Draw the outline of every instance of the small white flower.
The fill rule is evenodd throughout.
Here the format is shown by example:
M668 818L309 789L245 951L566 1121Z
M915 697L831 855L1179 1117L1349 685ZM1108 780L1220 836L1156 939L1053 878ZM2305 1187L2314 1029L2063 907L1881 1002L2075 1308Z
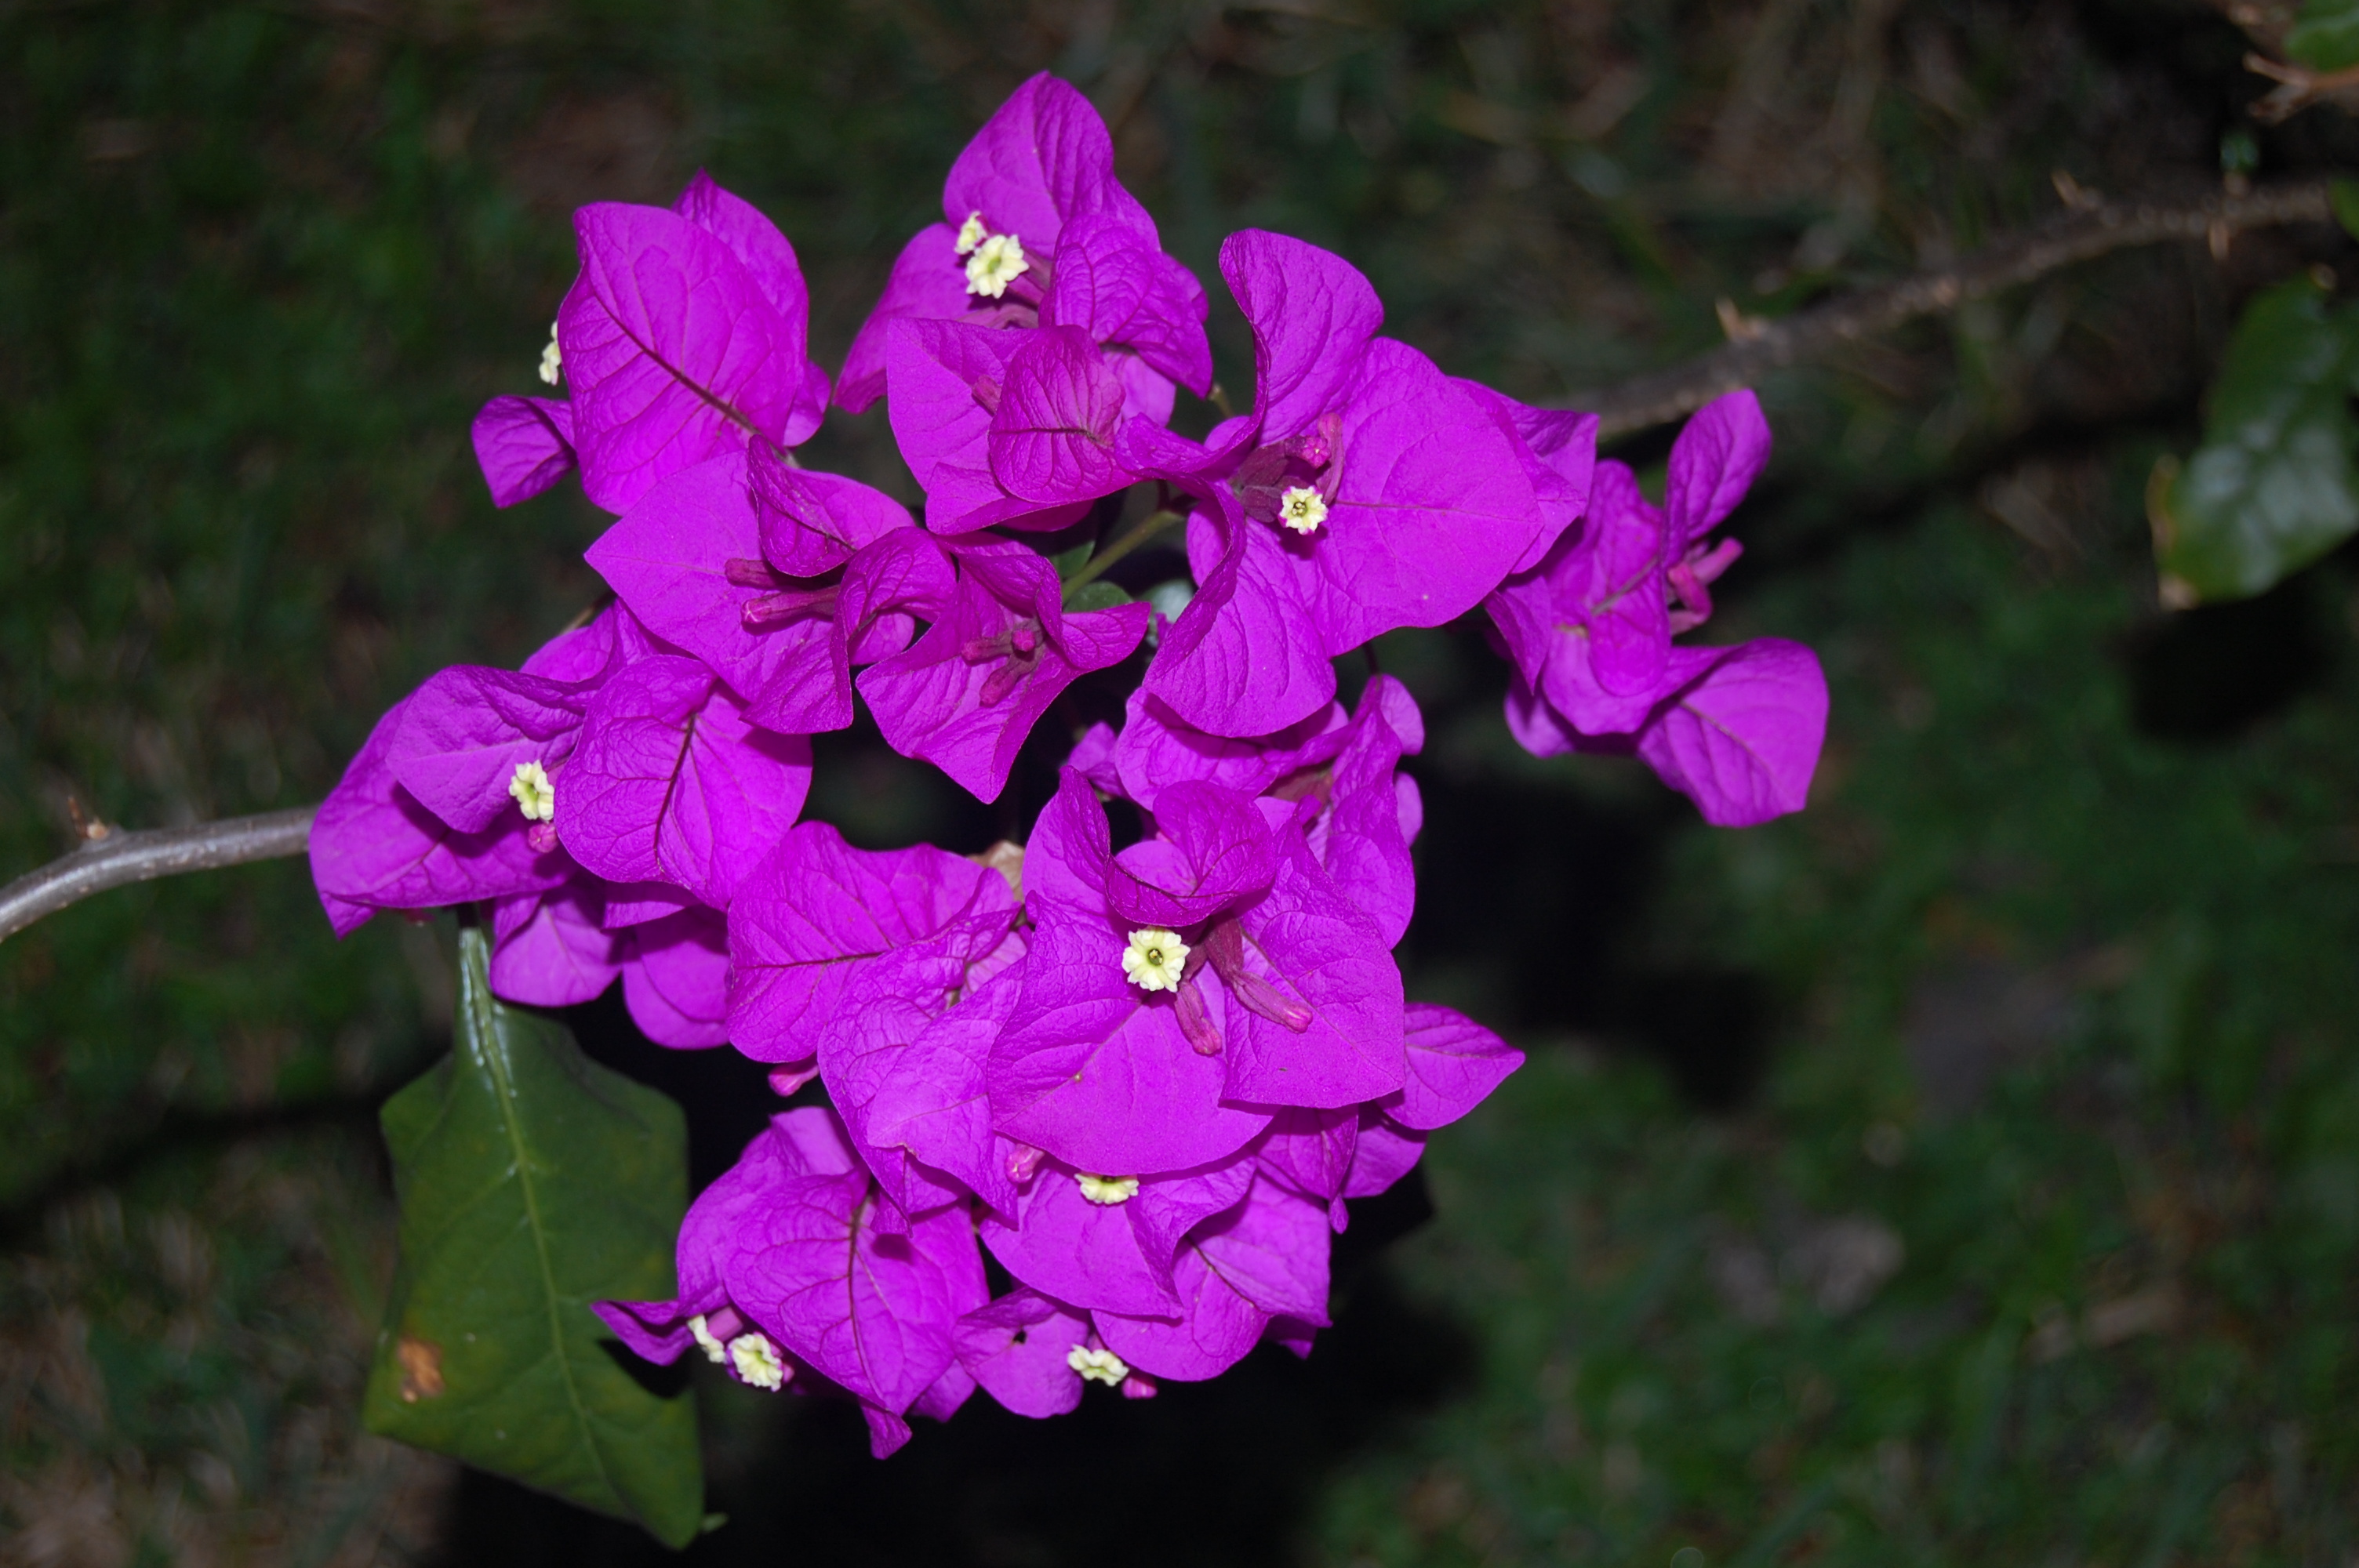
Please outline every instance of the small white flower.
M718 1365L725 1364L727 1359L726 1348L721 1341L711 1333L706 1318L702 1314L690 1317L688 1325L696 1342L712 1363Z
M970 212L958 232L956 239L956 254L962 256L970 255L987 238L987 231L983 222L980 211Z
M748 1333L730 1341L728 1347L731 1361L739 1378L748 1385L770 1390L781 1389L791 1374L777 1348L766 1336L757 1333Z
M1076 1180L1085 1199L1091 1203L1102 1206L1114 1206L1125 1203L1136 1195L1139 1184L1137 1177L1112 1177L1076 1172Z
M561 377L561 354L557 334L557 324L552 322L549 341L544 349L539 364L539 376L544 383L552 386L559 384Z
M1297 486L1286 490L1280 497L1278 519L1288 529L1305 535L1316 531L1327 520L1329 505L1316 490L1306 486Z
M1093 1350L1077 1344L1070 1350L1067 1359L1069 1366L1085 1380L1099 1381L1111 1387L1120 1384L1129 1374L1130 1368L1120 1357L1109 1350Z
M517 764L507 791L516 802L523 816L528 820L545 822L552 820L554 797L553 784L541 762L536 760Z
M1159 928L1131 930L1121 961L1128 981L1148 992L1178 989L1190 948L1174 931Z
M984 239L972 254L964 270L970 293L995 299L1002 297L1009 283L1030 268L1019 239L1015 234L995 234Z

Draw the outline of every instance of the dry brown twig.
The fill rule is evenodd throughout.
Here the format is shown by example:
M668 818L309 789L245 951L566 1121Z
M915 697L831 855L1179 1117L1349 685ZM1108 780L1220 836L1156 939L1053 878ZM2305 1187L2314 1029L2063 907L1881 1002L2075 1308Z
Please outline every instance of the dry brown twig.
M1717 302L1728 343L1692 360L1573 402L1601 414L1600 437L1610 438L1675 420L1726 392L1922 317L1931 316L2114 250L2169 240L2203 240L2220 255L2234 234L2259 227L2332 220L2324 180L2218 194L2193 202L2114 202L2059 173L2056 182L2066 213L2028 233L1985 247L1955 264L1772 321L1746 316L1729 299ZM71 807L80 847L0 889L0 940L90 894L138 881L305 853L316 806L158 831L126 831L85 816L77 801Z
M2234 235L2250 229L2332 220L2328 188L2323 179L2217 195L2189 202L2114 201L2059 173L2056 182L2067 211L2027 233L1996 243L1946 266L1818 306L1775 322L1748 317L1724 299L1719 312L1728 342L1695 359L1568 402L1600 413L1600 438L1611 438L1676 420L1723 394L1918 319L1946 313L1963 303L2027 283L2058 269L2123 248L2170 240L2204 240L2219 256Z
M2274 124L2315 103L2332 100L2346 107L2359 106L2359 66L2323 72L2251 51L2244 58L2245 68L2276 81L2278 85L2251 106L2251 114L2261 123Z
M2243 58L2245 69L2279 84L2250 107L2255 120L2274 124L2315 103L2330 101L2347 110L2359 111L2359 68L2321 71L2285 59L2288 38L2300 16L2301 6L2291 0L2211 0L2212 6L2242 30L2256 48Z

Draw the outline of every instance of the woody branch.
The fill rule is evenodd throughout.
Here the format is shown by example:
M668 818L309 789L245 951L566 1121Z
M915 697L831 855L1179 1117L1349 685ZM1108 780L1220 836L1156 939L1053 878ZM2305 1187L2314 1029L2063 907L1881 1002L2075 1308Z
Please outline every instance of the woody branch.
M2029 233L1995 243L1953 264L1809 309L1773 323L1745 317L1724 301L1721 314L1731 341L1708 353L1569 403L1600 413L1602 440L1670 422L1767 373L1815 360L1915 319L1936 315L2115 250L2171 240L2204 240L2219 256L2234 235L2251 229L2332 220L2327 183L2310 180L2238 194L2223 191L2194 202L2114 201L2084 189L2060 174L2057 184L2069 210Z

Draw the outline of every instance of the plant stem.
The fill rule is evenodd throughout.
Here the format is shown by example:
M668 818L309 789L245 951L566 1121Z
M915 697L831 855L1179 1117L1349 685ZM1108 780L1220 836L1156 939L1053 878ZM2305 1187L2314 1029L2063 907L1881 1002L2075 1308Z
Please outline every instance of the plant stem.
M0 940L92 893L121 885L177 874L305 853L316 806L201 824L187 827L140 831L109 830L57 860L0 888Z
M1184 514L1166 509L1151 514L1122 536L1101 548L1062 585L1069 591L1096 579L1128 555L1167 532L1174 524L1184 521Z

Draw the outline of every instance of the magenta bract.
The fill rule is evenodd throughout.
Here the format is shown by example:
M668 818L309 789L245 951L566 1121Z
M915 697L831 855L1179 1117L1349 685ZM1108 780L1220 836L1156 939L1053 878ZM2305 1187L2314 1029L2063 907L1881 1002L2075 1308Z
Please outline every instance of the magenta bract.
M1147 676L1147 689L1190 726L1218 736L1264 735L1307 719L1333 695L1328 660L1396 627L1440 625L1474 607L1554 527L1565 525L1561 494L1552 518L1544 513L1528 460L1507 417L1451 381L1413 348L1375 336L1382 312L1365 279L1340 257L1287 237L1247 230L1223 244L1222 270L1256 335L1256 398L1250 444L1228 431L1225 455L1210 447L1192 473L1170 444L1131 438L1201 498L1188 544L1201 589L1171 630Z
M1172 1271L1182 1239L1201 1223L1243 1201L1252 1178L1251 1162L1235 1157L1198 1170L1136 1179L1136 1185L1108 1186L1109 1178L1080 1173L1062 1162L1044 1161L1027 1183L1013 1214L984 1216L979 1228L984 1244L1018 1281L1076 1306L1175 1318L1183 1311Z
M1085 1171L1135 1174L1180 1171L1224 1158L1262 1130L1277 1105L1343 1106L1389 1094L1404 1077L1400 981L1380 932L1340 893L1309 850L1289 810L1267 811L1242 794L1203 782L1174 786L1162 794L1164 835L1112 855L1103 810L1082 777L1069 769L1026 854L1026 907L1033 926L1020 1000L993 1053L989 1071L995 1126ZM1125 972L1131 931L1160 923L1189 943L1188 971L1174 988L1149 992Z
M471 438L495 503L504 508L543 492L576 466L571 406L549 398L501 396L488 402L473 422Z
M929 761L984 802L996 799L1027 737L1058 696L1079 676L1121 663L1144 637L1151 611L1141 602L1071 613L1062 611L1057 574L1046 560L1018 541L996 539L956 549L957 582L940 616L909 649L873 665L857 681L887 741L903 754Z
M901 650L915 633L916 615L937 615L954 580L947 559L891 498L847 479L786 468L771 457L732 453L686 470L653 488L591 547L586 557L647 628L706 663L742 700L748 721L784 734L811 734L843 728L853 719L851 668Z
M1449 1009L1407 1001L1395 954L1412 921L1425 719L1404 682L1376 672L1372 639L1485 610L1510 665L1506 723L1529 751L1635 754L1719 824L1757 823L1801 806L1825 735L1826 684L1810 651L1781 639L1685 646L1741 548L1717 533L1767 460L1769 431L1750 393L1720 398L1679 434L1658 507L1625 464L1597 460L1595 416L1523 405L1382 335L1384 306L1355 266L1310 243L1256 230L1230 236L1220 266L1253 339L1254 403L1195 438L1172 428L1178 387L1213 396L1204 292L1114 176L1113 137L1079 92L1039 75L992 115L948 173L941 221L910 238L851 349L835 400L854 412L881 397L916 495L801 466L831 389L808 353L809 294L791 244L768 220L701 174L671 209L601 203L576 214L582 262L542 367L567 396L494 398L472 431L495 503L512 505L578 467L590 499L619 515L586 552L614 600L513 671L463 665L438 673L384 716L315 819L310 857L322 903L340 935L383 909L487 904L497 994L530 1006L574 1007L614 987L645 1035L680 1050L734 1045L792 1098L685 1217L673 1300L595 1305L625 1346L661 1362L695 1348L746 1386L854 1400L881 1456L982 1390L1029 1418L1072 1411L1093 1381L1133 1400L1220 1373L1266 1340L1304 1356L1327 1325L1331 1238L1523 1061L1499 1035ZM885 742L998 807L1006 840L983 852L858 848L803 813L817 735L851 727L864 701ZM1016 777L1027 745L1067 762L1030 824ZM1337 658L1368 649L1357 700L1339 701ZM991 1300L983 1249L1014 1288Z
M814 822L795 827L745 879L731 907L730 941L734 969L730 1022L737 1046L761 1061L790 1062L817 1054L833 1035L853 1027L858 1009L885 990L939 1013L1000 946L1016 919L1016 902L998 871L929 846L879 852L853 849L831 825Z
M310 858L318 891L337 935L348 935L378 910L429 908L543 891L562 884L573 872L572 863L552 838L537 847L522 816L511 815L475 833L456 830L419 803L395 779L388 754L408 707L407 699L386 712L319 810L310 833Z
M913 235L894 265L882 298L853 340L836 394L840 405L857 413L886 393L894 322L957 321L1000 330L1057 325L1082 330L1093 344L1107 346L1114 371L1132 391L1134 407L1160 423L1169 416L1173 382L1203 395L1212 381L1204 290L1186 269L1161 253L1155 222L1114 177L1112 139L1094 109L1071 86L1044 74L1028 81L984 126L952 166L942 195L944 220ZM986 243L1022 260L1022 269L1006 277L976 272L973 258Z
M760 439L788 448L809 438L823 411L826 384L806 356L806 303L791 249L766 221L726 198L733 221L710 229L695 220L715 216L692 186L680 212L613 203L586 206L575 216L583 271L559 314L557 335L573 413L573 438L588 495L599 505L619 514L670 473Z
M1173 1279L1180 1309L1176 1316L1100 1312L1093 1314L1107 1346L1133 1366L1173 1380L1199 1380L1220 1374L1242 1357L1280 1317L1311 1327L1326 1325L1329 1225L1326 1206L1256 1178L1244 1202L1192 1233L1174 1261Z
M1673 446L1662 509L1647 503L1628 468L1614 461L1597 464L1586 521L1560 537L1534 568L1508 579L1486 605L1517 674L1507 700L1508 725L1521 743L1539 756L1577 750L1636 752L1716 826L1749 826L1801 808L1822 742L1827 706L1824 676L1810 650L1774 638L1726 648L1680 648L1673 635L1702 623L1712 612L1709 586L1736 558L1737 544L1708 539L1767 463L1770 436L1753 394L1727 394L1697 414Z
M1028 1288L1020 1288L967 1314L953 1327L953 1345L961 1365L1002 1405L1017 1414L1038 1418L1071 1412L1080 1403L1084 1383L1071 1361L1073 1352L1090 1348L1093 1331L1088 1315Z
M805 737L775 735L751 727L743 703L701 662L685 656L656 655L633 663L605 683L590 708L557 792L556 826L560 838L583 867L614 882L661 881L675 884L713 908L726 908L741 874L797 819L810 777L810 745Z

